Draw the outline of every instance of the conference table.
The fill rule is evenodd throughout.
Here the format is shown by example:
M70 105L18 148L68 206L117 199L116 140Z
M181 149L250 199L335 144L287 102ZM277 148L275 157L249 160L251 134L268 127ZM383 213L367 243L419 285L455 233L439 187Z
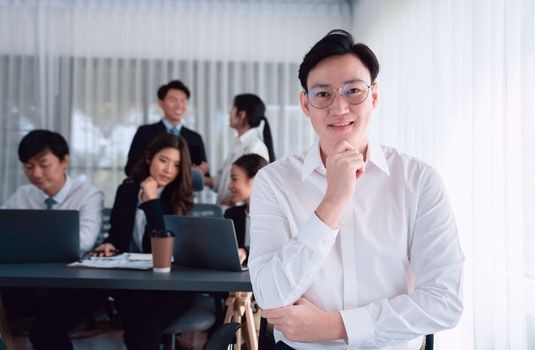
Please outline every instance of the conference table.
M150 270L103 269L85 268L68 268L65 263L27 263L23 264L0 264L0 287L36 287L59 288L121 289L179 291L218 292L243 291L252 291L249 275L248 271L237 272L213 270L190 269L183 267L173 266L171 273L156 273Z
M217 292L252 292L252 287L248 271L233 272L229 271L191 269L174 265L170 273L156 273L150 270L101 269L85 268L68 268L65 263L25 263L23 264L0 264L0 287L31 287L54 288L81 288L104 289L145 290L178 291ZM2 305L0 305L0 331L6 335L6 340L10 341L8 333L4 323Z

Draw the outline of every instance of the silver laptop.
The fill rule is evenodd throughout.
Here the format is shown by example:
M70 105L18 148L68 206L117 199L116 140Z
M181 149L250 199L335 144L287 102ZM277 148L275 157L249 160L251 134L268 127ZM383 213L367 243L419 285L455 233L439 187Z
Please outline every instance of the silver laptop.
M233 271L242 271L248 269L240 264L238 252L238 246L233 221L229 219L201 217L164 215L164 220L166 229L172 230L176 235L173 255L175 264L189 267Z
M58 262L72 262L78 260L79 256L79 212L75 210L30 210L0 209L0 263L35 263Z

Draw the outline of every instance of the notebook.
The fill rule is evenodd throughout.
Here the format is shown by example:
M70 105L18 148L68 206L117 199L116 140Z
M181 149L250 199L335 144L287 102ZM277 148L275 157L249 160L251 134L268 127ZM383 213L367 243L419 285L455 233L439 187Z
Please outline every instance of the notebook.
M229 219L201 217L164 215L164 220L166 229L172 230L176 235L173 255L175 264L190 267L234 271L242 271L248 269L240 264L238 252L238 248L233 221Z
M1 209L0 214L0 263L19 263L70 262L78 260L79 256L79 212L75 210L31 210Z

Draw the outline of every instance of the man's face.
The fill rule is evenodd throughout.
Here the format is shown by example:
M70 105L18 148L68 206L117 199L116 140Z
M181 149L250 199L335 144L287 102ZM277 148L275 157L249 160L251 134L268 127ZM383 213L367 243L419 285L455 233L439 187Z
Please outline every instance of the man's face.
M29 159L28 161L24 163L24 171L26 176L30 182L50 196L55 195L63 186L65 182L65 172L69 162L69 157L67 154L62 161L49 150L45 150L39 154Z
M345 140L364 153L367 143L367 131L372 112L375 108L378 100L376 83L370 89L368 97L361 104L355 105L350 104L336 90L334 99L331 105L324 109L318 109L311 105L304 93L300 94L300 100L303 111L311 120L312 125L319 137L322 159L331 154L338 143ZM348 81L361 80L371 85L370 72L357 56L350 54L337 56L332 56L323 60L310 71L307 80L307 89L319 85L328 85L334 88L340 88Z
M170 89L167 93L163 100L159 100L159 105L163 110L165 119L169 122L174 125L178 124L183 118L187 111L188 105L188 99L186 94L181 90L174 89Z

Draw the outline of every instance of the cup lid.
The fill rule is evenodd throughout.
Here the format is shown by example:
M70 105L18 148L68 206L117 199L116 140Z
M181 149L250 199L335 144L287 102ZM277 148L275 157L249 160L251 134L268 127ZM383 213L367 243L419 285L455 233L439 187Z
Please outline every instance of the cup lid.
M161 229L156 229L151 232L151 237L160 238L171 237L175 237L175 233L171 230Z

